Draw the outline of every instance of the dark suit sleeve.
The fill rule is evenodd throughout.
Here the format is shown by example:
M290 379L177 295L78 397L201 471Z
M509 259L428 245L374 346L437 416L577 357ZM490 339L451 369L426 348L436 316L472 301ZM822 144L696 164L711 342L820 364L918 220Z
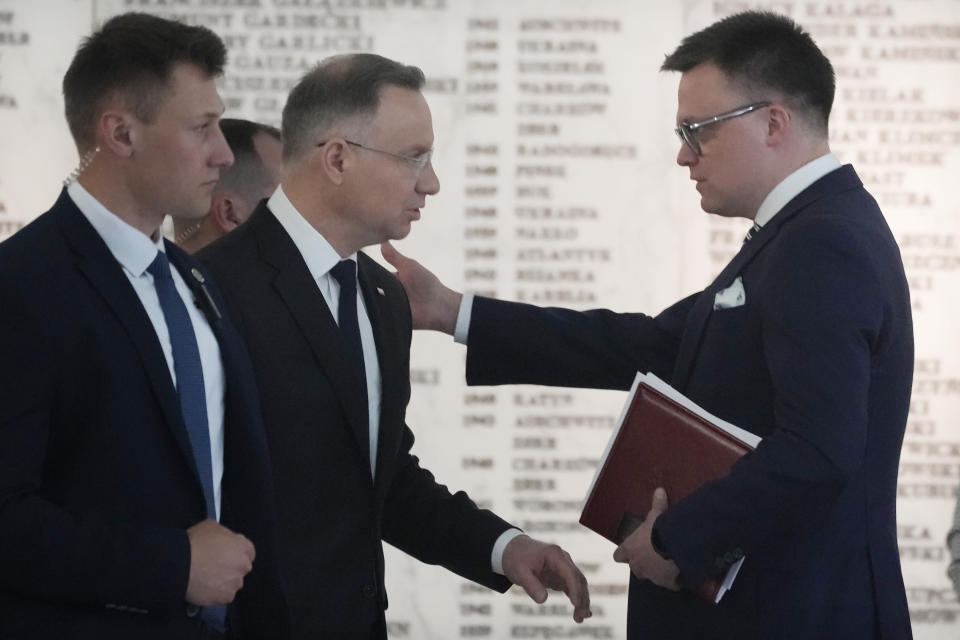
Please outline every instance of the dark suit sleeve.
M189 544L184 530L103 521L93 510L83 513L66 511L46 498L45 468L49 463L47 454L52 440L65 434L54 434L52 424L71 420L70 410L62 397L61 377L72 375L58 360L61 337L44 328L46 320L6 278L0 278L0 295L4 308L0 321L0 509L0 590L30 597L96 605L114 603L147 609L162 608L183 603L189 570ZM83 424L74 424L75 433L83 434ZM90 446L90 442L77 442L73 446Z
M891 307L885 301L883 272L891 266L879 265L861 236L839 222L816 219L798 224L782 242L762 280L772 284L760 302L764 350L774 388L775 427L754 452L741 459L727 476L701 488L660 515L655 527L661 543L689 583L696 584L724 569L731 554L749 553L774 537L796 531L829 511L849 479L862 464L868 444L869 395L871 384L872 354L881 351L889 334Z
M441 565L459 575L495 590L505 592L510 585L509 581L492 571L491 554L496 538L512 526L489 511L479 509L466 493L459 491L452 495L446 487L438 483L430 472L420 467L417 457L408 452L415 441L412 432L405 426L401 446L400 464L385 503L383 539L425 563Z
M512 526L488 510L479 509L464 491L452 493L427 470L420 467L418 458L410 452L414 443L413 431L404 423L402 430L394 477L384 505L383 522L383 539L425 563L441 565L459 575L502 593L510 587L510 581L492 571L491 553L497 538ZM396 307L398 337L405 345L404 351L408 354L412 333L409 304L402 288L391 275L385 285L395 287L396 298L403 298L404 304ZM405 379L405 397L410 395L409 380Z
M666 380L671 376L686 317L697 298L697 293L680 301L654 317L638 313L615 313L606 309L580 312L557 308L542 308L530 305L478 297L474 300L468 337L467 382L473 385L508 384L534 384L588 388L629 389L637 372L651 372Z

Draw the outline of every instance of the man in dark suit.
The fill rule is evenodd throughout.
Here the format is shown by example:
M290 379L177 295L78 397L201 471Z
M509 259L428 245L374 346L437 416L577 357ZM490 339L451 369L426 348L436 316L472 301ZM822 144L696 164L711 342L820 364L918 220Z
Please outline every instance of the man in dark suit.
M397 267L413 303L414 325L461 334L468 344L467 377L471 384L520 383L627 389L637 371L652 371L712 413L764 438L757 449L740 460L727 475L668 507L660 494L643 525L624 541L613 558L632 567L628 629L630 638L909 638L911 632L896 542L895 505L897 471L911 388L913 345L909 294L898 249L880 211L850 166L842 166L828 148L827 123L834 93L833 68L806 33L785 17L748 11L720 21L689 37L666 60L662 69L682 72L678 95L679 164L689 169L706 212L752 219L755 223L741 250L705 290L680 301L654 317L597 310L581 313L461 296L443 287L430 273L386 246L386 255ZM698 600L693 591L746 556L732 589L717 606Z
M280 188L245 224L199 254L223 285L228 304L242 326L258 375L274 467L281 525L281 560L295 638L385 639L383 539L427 563L438 564L490 588L505 591L511 582L521 584L538 603L546 597L545 586L564 589L573 603L575 620L590 615L586 581L563 550L528 538L489 511L479 509L462 491L451 495L411 454L414 438L404 419L410 394L409 365L411 322L406 293L393 276L360 251L363 247L407 235L427 196L436 193L440 185L430 162L433 133L429 108L420 90L425 80L421 71L375 55L359 54L328 59L306 75L291 93L283 113L284 167Z
M226 305L205 269L158 234L167 213L198 217L207 212L212 187L233 158L217 125L223 107L213 82L225 63L225 46L211 31L140 14L125 14L112 19L82 44L63 79L67 118L82 161L53 207L0 246L0 602L0 635L4 638L168 639L233 637L282 639L286 617L275 559L275 519L269 459L252 366L240 336L225 313Z

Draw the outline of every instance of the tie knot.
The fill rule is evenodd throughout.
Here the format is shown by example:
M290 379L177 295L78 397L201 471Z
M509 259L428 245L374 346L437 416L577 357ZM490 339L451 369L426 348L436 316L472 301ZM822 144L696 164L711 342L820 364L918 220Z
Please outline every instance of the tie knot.
M171 275L169 262L164 252L158 250L156 257L147 268L147 271L151 273L155 280L160 281L165 281L171 279Z
M331 273L338 282L341 287L346 287L355 288L356 276L356 262L350 259L346 259L339 262L331 269Z

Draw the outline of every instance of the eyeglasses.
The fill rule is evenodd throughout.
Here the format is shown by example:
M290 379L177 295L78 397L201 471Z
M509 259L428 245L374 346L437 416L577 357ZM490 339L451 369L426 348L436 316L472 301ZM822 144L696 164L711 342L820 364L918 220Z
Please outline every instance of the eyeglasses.
M697 137L699 130L709 125L745 115L758 109L770 106L772 102L758 102L729 111L695 123L682 122L677 125L675 132L679 138L693 150L696 155L701 155L701 149L699 141Z
M433 150L432 149L413 155L400 154L367 146L357 142L349 140L343 140L348 144L359 148L393 157L401 160L407 163L413 167L416 175L420 175L426 166L431 161ZM318 148L324 146L328 141L324 141L317 144Z

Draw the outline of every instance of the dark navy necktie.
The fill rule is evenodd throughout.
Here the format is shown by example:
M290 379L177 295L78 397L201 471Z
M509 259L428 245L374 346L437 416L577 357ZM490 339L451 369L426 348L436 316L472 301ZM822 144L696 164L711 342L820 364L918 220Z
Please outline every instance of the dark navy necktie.
M187 431L204 494L207 517L216 520L217 516L215 507L210 437L203 375L198 344L188 311L176 288L165 252L160 251L147 269L153 276L154 283L167 327L172 349L177 392L183 418ZM226 606L204 607L201 615L207 623L221 631L225 628Z
M330 272L340 285L338 301L338 324L346 345L348 354L358 376L362 402L361 422L364 441L371 447L370 416L365 362L358 320L357 266L355 261L349 259L338 262ZM371 468L371 474L375 473L376 452L368 451L368 458Z
M366 397L366 374L357 311L357 278L356 263L352 260L342 260L330 270L340 287L338 307L338 324L347 346L350 357L360 379Z
M763 227L755 222L754 222L750 229L746 233L743 242L744 244L751 240L754 235Z

